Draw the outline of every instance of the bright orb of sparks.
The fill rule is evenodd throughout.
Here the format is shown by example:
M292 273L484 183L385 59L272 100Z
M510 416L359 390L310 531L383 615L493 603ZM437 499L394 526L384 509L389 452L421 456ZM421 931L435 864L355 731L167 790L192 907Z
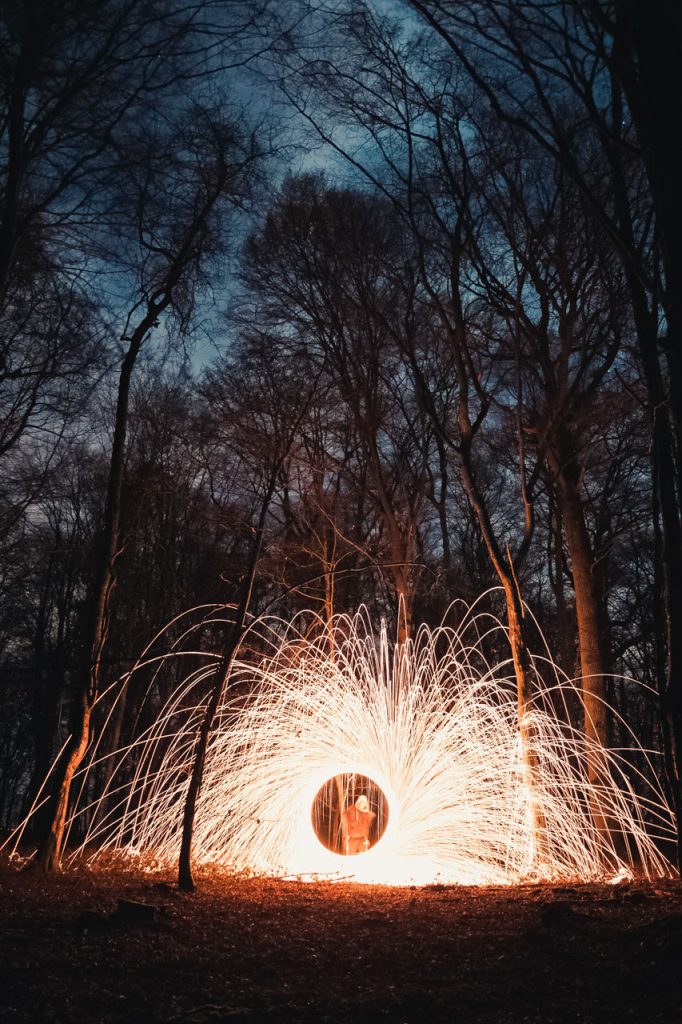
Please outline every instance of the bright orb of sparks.
M195 822L194 861L268 875L319 878L349 877L372 883L512 883L529 877L553 879L597 879L632 870L653 876L672 872L661 846L675 834L673 820L647 755L632 741L628 751L590 747L590 764L600 764L598 780L587 781L587 742L566 711L577 691L546 659L536 665L537 698L528 713L537 765L532 794L523 765L514 677L509 663L490 665L484 653L500 645L500 625L486 616L471 617L464 628L421 629L406 645L390 644L384 628L374 633L365 614L339 618L315 640L305 640L292 628L256 657L252 651L235 664L212 732ZM192 697L210 676L210 668L187 678L140 738L118 756L105 793L96 804L77 809L90 822L82 849L152 855L158 862L173 863L178 853L183 807L197 731L206 703ZM365 776L382 792L390 811L383 836L363 856L347 857L319 839L310 812L329 780ZM595 827L590 810L596 798L607 821L617 823L617 843ZM540 807L543 835L538 837L532 806Z

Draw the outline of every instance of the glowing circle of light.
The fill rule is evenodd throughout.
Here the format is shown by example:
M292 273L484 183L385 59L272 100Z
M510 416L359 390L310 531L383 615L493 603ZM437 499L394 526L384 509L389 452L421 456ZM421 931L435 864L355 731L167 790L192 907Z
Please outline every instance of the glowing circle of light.
M494 662L486 652L503 647L504 629L491 616L469 614L460 627L422 628L404 645L390 643L385 628L374 632L365 612L341 617L312 640L276 621L251 639L249 649L235 662L211 735L195 822L194 862L267 875L312 878L354 877L358 881L395 884L426 883L507 884L530 878L589 880L637 871L649 877L673 873L664 851L674 836L674 821L656 777L651 758L632 737L627 749L608 750L589 743L567 714L580 687L562 677L548 658L536 659L536 698L527 713L538 767L531 795L523 765L515 682L510 662ZM81 775L79 801L70 823L85 837L72 856L98 856L108 850L170 866L177 860L184 802L198 729L207 703L206 691L216 659L187 674L131 745L104 758L99 738ZM346 857L322 845L311 824L311 806L327 780L353 773L370 779L382 790L390 810L384 835L361 857ZM590 809L596 798L607 819L618 824L619 844L614 844L594 826ZM109 781L95 802L86 800L91 781L105 773ZM543 834L539 842L531 811L533 801L542 809ZM591 765L600 764L598 781L587 782L588 751ZM162 689L157 679L152 688L156 700Z
M343 830L342 817L344 810L348 810L362 795L367 799L369 809L373 816L368 836L369 848L374 847L384 837L390 816L389 805L385 794L375 781L357 773L349 773L331 777L318 790L313 801L310 814L313 830L324 847L332 852L349 855L343 847Z

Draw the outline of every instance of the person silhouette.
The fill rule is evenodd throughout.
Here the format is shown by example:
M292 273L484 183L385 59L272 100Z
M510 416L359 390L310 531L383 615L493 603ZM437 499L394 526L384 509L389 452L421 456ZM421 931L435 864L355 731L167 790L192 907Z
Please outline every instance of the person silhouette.
M369 834L374 820L376 816L374 812L370 810L368 798L363 794L357 798L356 803L344 809L341 820L343 847L344 854L349 855L364 852L370 848Z

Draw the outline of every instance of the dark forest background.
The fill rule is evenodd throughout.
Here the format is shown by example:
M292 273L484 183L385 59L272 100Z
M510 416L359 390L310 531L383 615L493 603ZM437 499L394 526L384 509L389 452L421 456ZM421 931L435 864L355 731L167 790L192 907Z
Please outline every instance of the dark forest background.
M28 809L54 757L109 683L125 674L158 631L189 607L240 602L260 519L263 530L249 612L271 608L285 620L306 608L325 619L364 604L403 638L421 622L437 624L455 599L477 600L504 618L519 596L531 610L558 666L632 721L643 744L665 751L669 790L679 806L678 746L682 737L681 324L682 267L681 16L677 3L662 2L654 14L639 0L558 0L299 4L243 2L12 0L0 12L0 826L11 828ZM115 728L118 742L130 736L148 679L133 676ZM526 619L527 644L541 649L539 630ZM651 689L636 692L616 676L634 677ZM604 739L614 724L598 721Z

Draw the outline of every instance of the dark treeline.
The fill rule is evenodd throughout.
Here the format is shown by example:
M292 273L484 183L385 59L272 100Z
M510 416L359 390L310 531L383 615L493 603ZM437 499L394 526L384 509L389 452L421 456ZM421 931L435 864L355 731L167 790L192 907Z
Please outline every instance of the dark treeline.
M238 603L256 551L251 614L270 607L285 619L307 609L324 620L364 604L404 639L422 622L437 624L455 599L484 600L507 624L517 680L521 707L531 691L528 651L546 642L560 670L585 682L575 721L599 741L621 740L604 698L633 724L643 744L664 750L671 797L680 806L677 748L682 737L682 546L680 542L679 245L678 155L661 126L653 52L671 80L679 74L680 16L668 4L657 29L636 0L423 3L306 5L161 2L56 5L26 0L4 6L0 28L0 304L0 828L8 829L26 813L64 742L75 771L88 739L97 698L130 668L157 632L190 607ZM283 171L282 141L295 113L299 141L321 140L330 159L324 172ZM133 675L110 731L116 744L130 739L150 677ZM244 110L245 85L233 68L252 62L266 96L285 95L281 122L259 102ZM32 826L37 841L55 824L50 803ZM182 633L182 624L168 627L154 649L164 650ZM618 676L635 677L651 689L637 692ZM225 642L207 630L206 644Z

